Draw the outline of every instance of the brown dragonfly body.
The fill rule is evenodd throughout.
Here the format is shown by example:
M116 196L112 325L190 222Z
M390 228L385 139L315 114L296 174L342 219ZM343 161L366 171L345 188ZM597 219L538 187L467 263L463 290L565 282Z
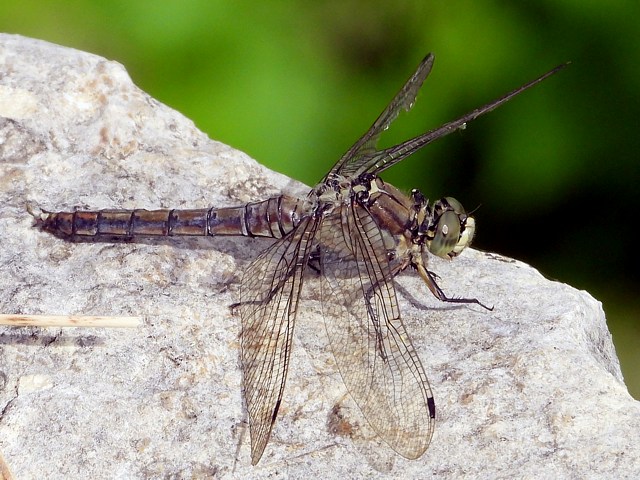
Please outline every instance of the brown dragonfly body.
M248 266L241 283L240 301L233 306L242 319L242 368L251 439L252 463L258 462L266 446L281 403L290 357L293 331L305 270L311 259L318 267L321 279L323 314L330 345L345 386L373 428L396 452L410 459L422 455L431 441L435 420L435 405L426 374L401 319L393 278L409 266L415 268L433 294L442 301L483 305L476 299L448 298L437 285L435 275L427 269L429 254L452 259L471 243L476 224L455 199L447 197L431 203L416 189L409 196L381 180L378 174L438 138L465 127L466 123L493 109L556 72L561 66L492 102L438 128L390 148L377 150L377 139L403 109L410 109L433 64L433 55L428 55L369 130L350 148L316 187L304 198L281 196L236 207L184 210L122 210L43 212L36 220L42 229L64 238L167 236L197 235L202 236L233 235L269 237L278 239Z
M293 197L279 196L264 201L247 204L237 207L177 210L173 209L149 210L143 209L60 212L47 214L42 221L42 229L62 237L122 237L133 238L137 236L215 236L224 235L280 238L293 229L296 225L296 212L300 209L301 200Z

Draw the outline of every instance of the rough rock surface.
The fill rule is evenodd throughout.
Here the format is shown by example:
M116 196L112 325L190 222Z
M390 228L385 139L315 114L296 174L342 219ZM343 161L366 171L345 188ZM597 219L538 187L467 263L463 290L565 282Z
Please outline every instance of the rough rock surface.
M411 272L398 277L402 313L434 388L439 418L431 448L417 461L402 459L377 439L347 395L327 349L315 279L310 273L299 318L285 400L270 442L258 467L251 467L239 368L239 321L227 308L237 298L239 273L269 241L237 238L149 240L142 243L68 243L35 229L25 207L28 202L46 209L199 207L238 204L282 192L304 192L304 187L265 169L245 155L206 137L187 119L137 89L121 65L93 55L18 36L0 36L0 313L142 315L146 323L136 330L0 328L0 450L16 478L394 478L459 477L582 478L637 477L640 472L640 405L627 393L600 303L584 292L546 279L528 265L496 255L469 250L452 262L432 262L446 293L481 299L495 310L439 304Z

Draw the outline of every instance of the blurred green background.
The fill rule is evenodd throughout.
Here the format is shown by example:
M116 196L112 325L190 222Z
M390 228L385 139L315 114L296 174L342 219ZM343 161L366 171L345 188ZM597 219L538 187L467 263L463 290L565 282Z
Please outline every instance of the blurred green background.
M159 100L179 110L213 138L244 151L270 167L312 186L367 128L429 50L436 54L436 65L411 115L402 115L382 140L388 146L447 121L566 61L573 61L569 68L458 133L441 140L385 173L384 179L406 190L416 186L431 198L452 194L470 209L482 205L476 213L479 227L475 247L521 259L540 269L546 276L586 290L602 301L631 394L640 399L640 333L635 223L639 204L640 98L640 1L544 0L536 2L460 1L288 1L124 1L56 0L9 2L0 4L0 31L25 35L91 52L124 64L137 85Z

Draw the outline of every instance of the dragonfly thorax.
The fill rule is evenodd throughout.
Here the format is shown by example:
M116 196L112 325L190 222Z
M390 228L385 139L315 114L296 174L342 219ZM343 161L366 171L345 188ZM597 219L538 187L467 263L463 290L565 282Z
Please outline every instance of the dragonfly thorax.
M352 181L344 176L338 174L327 177L325 181L317 185L310 193L314 200L319 204L338 204L348 200L350 196L352 188Z
M342 203L347 204L354 202L363 205L371 203L384 186L384 182L375 175L368 173L364 173L354 179L350 179L340 175L334 175L328 178L313 189L310 194L311 201L326 214L336 206Z

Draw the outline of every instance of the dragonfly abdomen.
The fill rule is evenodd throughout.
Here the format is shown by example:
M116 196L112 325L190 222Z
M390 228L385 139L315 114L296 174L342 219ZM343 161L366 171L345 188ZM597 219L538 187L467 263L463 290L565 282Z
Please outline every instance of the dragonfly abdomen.
M234 207L199 209L171 209L149 210L144 209L84 211L43 213L37 221L42 229L61 237L97 237L101 236L118 237L153 236L211 236L228 235L255 236L279 238L293 229L299 222L299 200L293 197L282 196Z

